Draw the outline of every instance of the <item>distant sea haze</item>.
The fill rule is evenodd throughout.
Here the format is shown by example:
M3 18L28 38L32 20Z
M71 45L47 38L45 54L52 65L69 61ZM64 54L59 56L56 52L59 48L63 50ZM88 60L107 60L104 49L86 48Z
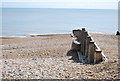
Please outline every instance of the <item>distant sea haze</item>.
M3 8L2 11L2 37L13 37L26 36L32 34L55 34L70 33L74 29L78 29L85 28L90 32L99 32L104 33L115 34L115 33L118 29L118 17L117 10L97 9L76 9L52 8Z

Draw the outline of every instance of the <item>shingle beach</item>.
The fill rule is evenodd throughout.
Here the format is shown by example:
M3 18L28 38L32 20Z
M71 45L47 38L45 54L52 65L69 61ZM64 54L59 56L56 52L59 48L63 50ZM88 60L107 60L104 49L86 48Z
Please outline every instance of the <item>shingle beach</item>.
M117 79L118 77L118 37L114 35L109 34L91 33L90 33L92 37L93 37L95 41L102 50L105 55L106 55L107 59L107 60L102 62L98 64L93 65L87 64L83 64L79 62L77 56L73 54L75 54L75 52L70 50L71 49L72 39L70 35L71 34L61 34L45 35L41 35L37 37L16 38L0 38L1 41L2 39L1 47L2 45L2 52L0 56L2 57L0 63L1 72L2 72L1 78L6 79L69 79L78 79L82 78L87 79Z

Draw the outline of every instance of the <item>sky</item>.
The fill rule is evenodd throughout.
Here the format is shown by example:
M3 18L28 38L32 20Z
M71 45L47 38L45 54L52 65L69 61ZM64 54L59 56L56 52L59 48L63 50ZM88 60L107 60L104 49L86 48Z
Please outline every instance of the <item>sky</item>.
M1 0L2 4L2 6L0 2L0 7L7 8L77 8L92 9L116 9L118 8L118 4L119 0Z

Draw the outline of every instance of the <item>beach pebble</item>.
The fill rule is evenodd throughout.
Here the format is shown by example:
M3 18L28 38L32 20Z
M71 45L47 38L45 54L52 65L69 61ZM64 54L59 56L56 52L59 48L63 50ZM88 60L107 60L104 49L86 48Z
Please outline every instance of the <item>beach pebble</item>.
M12 53L12 51L9 52Z
M32 58L32 60L37 60L37 58Z
M72 59L71 60L72 56L67 56L67 52L70 50L71 46L70 46L72 42L69 42L72 40L69 38L56 36L56 37L60 37L58 38L46 39L46 37L43 41L41 38L38 38L34 40L34 38L31 39L22 39L23 41L15 44L15 42L11 43L10 45L4 45L3 48L3 54L4 54L6 58L4 62L3 60L3 78L11 78L32 79L51 79L49 78L58 79L63 79L67 78L71 79L75 78L76 79L81 78L98 79L103 78L101 79L110 78L115 79L119 75L115 75L118 74L116 69L114 69L118 66L115 66L117 62L115 61L117 57L113 57L111 53L112 50L108 48L110 48L111 47L105 47L107 48L103 50L109 50L107 51L109 52L105 51L105 54L109 57L107 61L109 63L103 62L99 64L92 65L86 64L82 64L78 62L79 63L73 61L77 59ZM106 43L109 42L110 45L112 42L111 40L111 42L104 40L106 41ZM103 41L100 41L105 39L99 39L101 44L102 42ZM116 52L114 51L114 53L118 53ZM111 59L112 61L108 60ZM25 40L26 40L28 41L26 42ZM104 45L101 46L105 46L105 44ZM72 61L74 62L73 64ZM49 43L48 41L49 39ZM55 46L54 44L55 42ZM114 45L113 43L112 45ZM38 44L40 45L37 45ZM106 45L107 46L108 44ZM12 49L13 48L15 49ZM25 49L22 49L23 48Z

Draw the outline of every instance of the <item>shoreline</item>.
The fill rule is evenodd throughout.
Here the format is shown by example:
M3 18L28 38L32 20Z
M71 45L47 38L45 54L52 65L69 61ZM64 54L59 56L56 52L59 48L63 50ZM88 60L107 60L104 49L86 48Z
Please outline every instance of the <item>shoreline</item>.
M52 33L48 34L50 33L46 34L33 34L25 35L21 36L23 35L19 36L0 36L0 39L9 39L22 38L32 38L35 37L35 38L39 37L37 38L42 37L40 38L53 36L64 35L69 35L73 33L71 32L68 33ZM107 33L97 32L87 32L90 34L96 34L109 35L116 35L114 34Z

